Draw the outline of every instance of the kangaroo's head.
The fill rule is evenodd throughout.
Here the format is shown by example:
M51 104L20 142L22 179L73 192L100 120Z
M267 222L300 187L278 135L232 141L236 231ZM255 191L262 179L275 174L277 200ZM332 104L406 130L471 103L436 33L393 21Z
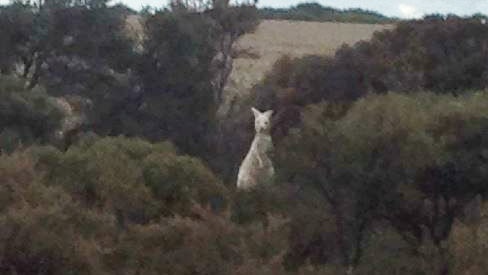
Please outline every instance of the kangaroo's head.
M269 110L261 113L260 111L254 108L251 108L255 118L255 127L256 133L269 133L271 128L271 117L273 113L273 110Z

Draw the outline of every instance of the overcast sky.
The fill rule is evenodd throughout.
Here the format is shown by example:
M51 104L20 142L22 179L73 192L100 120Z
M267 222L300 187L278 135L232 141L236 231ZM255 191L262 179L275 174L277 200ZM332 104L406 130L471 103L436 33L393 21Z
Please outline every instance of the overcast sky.
M478 12L488 14L488 0L318 0L314 1L294 0L259 0L259 7L287 7L298 4L302 2L318 2L325 6L330 6L343 9L350 8L361 8L376 11L389 16L394 16L404 18L415 18L420 17L426 14L438 13L445 14L451 13L463 16L466 15L471 15ZM167 0L112 0L111 3L121 2L137 10L146 5L157 7L163 7L167 2ZM0 0L0 3L8 3L9 0Z

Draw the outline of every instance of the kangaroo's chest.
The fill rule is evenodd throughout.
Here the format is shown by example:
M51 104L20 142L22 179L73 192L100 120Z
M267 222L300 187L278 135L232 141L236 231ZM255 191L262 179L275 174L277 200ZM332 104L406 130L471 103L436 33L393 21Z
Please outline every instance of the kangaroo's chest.
M273 149L273 145L272 140L270 136L259 136L254 140L255 146L256 149L261 153L268 153L272 151Z

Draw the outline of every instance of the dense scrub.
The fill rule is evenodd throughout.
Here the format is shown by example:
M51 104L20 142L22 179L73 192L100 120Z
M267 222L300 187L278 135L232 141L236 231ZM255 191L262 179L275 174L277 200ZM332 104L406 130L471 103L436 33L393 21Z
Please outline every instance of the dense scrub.
M261 108L275 108L283 115L282 126L275 128L280 134L292 124L299 119L298 113L292 110L313 103L324 101L333 102L346 108L351 102L370 94L383 94L389 92L414 93L421 91L429 91L440 94L451 94L458 95L475 90L488 88L488 68L486 60L488 60L488 28L475 16L467 18L452 16L445 18L441 16L431 16L421 20L399 22L394 29L376 33L370 41L362 41L352 46L344 45L333 57L323 56L309 56L293 59L285 56L276 62L271 72L254 89L256 96L255 102Z
M289 248L283 258L283 267L293 270L310 263L322 267L354 270L359 274L382 274L386 273L405 274L467 274L468 270L486 270L476 259L487 252L479 248L486 240L479 235L486 223L482 217L485 211L487 164L486 154L487 106L486 90L488 28L477 17L467 18L431 16L422 20L399 23L396 29L375 34L372 40L344 47L333 57L310 56L298 59L281 58L261 84L256 86L254 103L262 109L276 109L274 136L277 144L276 159L280 176L276 184L280 190L285 190L286 204L294 207L279 206L290 219ZM236 129L245 129L249 116L241 113L228 126L231 140L245 142L252 129L235 133ZM459 253L469 253L468 260L463 260ZM468 230L477 237L466 240Z
M231 222L228 212L228 191L216 177L198 160L188 156L178 155L170 143L151 144L143 140L120 138L105 138L87 141L63 153L51 147L33 147L26 151L0 156L0 233L0 270L2 274L112 274L116 273L169 274L229 274L236 270L254 268L253 262L270 262L283 245L282 229L283 223L278 218L265 230L257 224L240 226Z
M322 100L335 101L350 101L371 93L384 93L388 91L405 92L413 92L427 90L439 93L462 93L469 90L486 88L488 82L486 61L488 57L487 47L488 29L477 17L468 18L432 16L423 20L400 22L395 29L376 33L370 41L360 42L352 46L344 45L333 57L309 56L298 59L283 58L275 64L274 69L257 89L262 90L271 90L283 97L294 96L296 100L305 104Z
M11 77L0 76L0 149L4 152L10 152L19 146L23 145L27 146L34 143L40 143L53 142L55 138L54 132L61 127L62 111L55 102L53 98L47 95L44 89L40 88L29 90L24 87L25 82L15 78Z
M127 11L119 6L108 6L106 1L93 1L84 2L68 1L56 3L46 2L40 9L28 3L16 2L10 5L0 7L0 23L5 27L0 30L0 73L24 79L28 90L43 86L49 95L59 97L78 97L89 103L79 106L88 118L80 131L90 130L101 135L117 135L140 136L154 141L169 138L187 153L204 155L209 148L199 141L212 138L209 132L215 125L214 113L221 100L221 92L232 61L230 53L233 44L241 35L254 29L258 21L255 7L245 4L237 6L209 6L203 11L196 11L175 1L170 9L164 9L142 14L140 19L145 28L139 40L127 34Z
M377 96L370 96L355 103L345 115L338 116L332 105L324 103L307 107L303 120L304 125L290 134L282 143L278 157L283 182L300 187L303 199L315 193L325 213L331 216L331 232L323 231L317 234L332 234L332 239L337 240L337 253L333 254L340 262L360 266L365 247L374 231L392 229L404 239L394 245L404 245L421 254L420 247L429 242L438 250L439 260L444 266L432 268L448 269L450 250L444 245L450 238L454 222L464 220L463 208L479 195L484 198L488 189L485 182L488 164L484 155L486 150L486 132L488 121L486 93L478 93L460 98L422 93L410 96L396 94ZM293 251L292 256L300 258L315 258L331 252L330 244L322 243L323 250ZM313 246L314 239L306 241ZM330 261L327 256L321 261ZM302 247L304 239L299 239Z
M358 23L377 24L382 24L391 23L397 20L380 14L376 12L359 9L338 10L334 8L321 6L319 3L301 3L296 6L288 8L263 8L258 11L261 18L266 19L293 20L309 21L330 22Z
M460 98L423 93L415 95L390 94L370 96L355 103L345 114L326 103L308 106L304 114L304 124L279 143L276 154L279 177L276 183L247 193L237 193L227 187L198 159L182 155L169 143L152 144L139 139L87 137L64 152L49 146L35 147L0 157L0 175L3 183L0 192L3 255L0 265L4 273L95 274L119 272L190 274L250 274L336 274L352 267L359 274L384 274L385 270L399 274L431 274L449 271L458 275L468 265L471 270L483 270L484 244L487 240L482 233L487 223L482 217L486 211L483 201L487 191L485 182L488 165L486 158L488 119L487 92L480 92Z
M41 147L32 149L38 160L37 165L42 168L45 173L46 184L62 186L77 196L79 200L89 207L96 206L108 207L120 214L120 218L143 222L154 218L154 212L158 215L170 215L176 213L183 215L188 214L192 204L212 205L216 210L224 208L227 202L225 187L201 161L190 157L177 155L173 147L169 144L163 143L154 145L142 140L130 140L122 138L112 138L100 139L94 138L83 142L78 146L72 146L65 152L61 152L51 147Z
M372 40L341 48L334 57L311 56L298 59L283 58L255 89L255 96L240 104L244 108L253 103L262 109L275 109L273 136L276 149L273 156L277 172L275 182L244 193L234 189L235 174L253 134L250 109L218 122L215 114L232 57L231 48L236 39L257 25L257 9L251 5L231 6L217 0L211 6L185 5L175 0L169 9L143 12L144 34L140 42L126 35L124 23L129 11L121 6L108 7L104 1L41 3L42 7L17 2L0 8L0 22L8 27L0 29L0 141L0 274L342 274L486 274L487 221L488 133L488 28L476 18L430 17L417 21L402 22L393 30L375 34ZM82 123L60 137L55 135L68 119L66 108L83 116Z

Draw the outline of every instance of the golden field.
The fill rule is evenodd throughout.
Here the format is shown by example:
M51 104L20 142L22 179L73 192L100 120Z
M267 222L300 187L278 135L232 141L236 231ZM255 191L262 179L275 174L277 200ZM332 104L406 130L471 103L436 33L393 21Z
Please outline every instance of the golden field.
M244 52L247 54L242 54L234 60L234 66L227 87L227 95L233 97L236 95L246 95L251 88L262 79L266 72L270 70L277 59L285 54L291 57L298 57L310 54L323 54L327 55L332 54L344 43L353 44L361 40L366 40L370 38L374 32L383 30L393 27L391 25L357 24L326 22L313 22L297 21L275 20L263 20L254 33L243 36L238 42L235 48L237 52Z
M339 47L345 43L350 45L362 40L368 40L374 32L392 28L392 25L342 23L328 22L314 22L279 20L263 20L254 32L243 36L236 44L234 49L237 55L234 61L233 68L225 89L225 102L220 111L226 113L231 100L238 99L243 96L247 96L252 87L261 80L279 58L284 55L292 57L298 57L310 54L319 54L332 55ZM130 16L127 20L128 34L138 42L141 43L143 39L143 29L139 16Z

